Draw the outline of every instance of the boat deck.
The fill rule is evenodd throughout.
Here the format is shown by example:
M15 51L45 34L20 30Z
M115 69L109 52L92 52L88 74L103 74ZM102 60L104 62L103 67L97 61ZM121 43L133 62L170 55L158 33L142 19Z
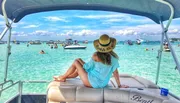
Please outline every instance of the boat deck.
M21 98L21 103L46 103L46 94L23 94ZM18 101L19 95L16 95L16 96L7 101L6 103L18 103Z
M170 94L167 96L161 96L160 93L160 88L156 85L150 81L140 77L136 76L121 74L120 81L121 79L121 83L129 86L129 88L117 88L117 85L113 76L110 81L106 87L104 88L97 89L84 87L84 86L79 78L69 79L65 82L54 82L56 81L51 82L47 88L48 88L47 95L45 94L23 94L21 100L23 101L20 103L46 103L46 99L48 103L66 103L64 102L73 103L180 103L180 99L178 99L174 97ZM18 103L18 96L16 96L5 103Z

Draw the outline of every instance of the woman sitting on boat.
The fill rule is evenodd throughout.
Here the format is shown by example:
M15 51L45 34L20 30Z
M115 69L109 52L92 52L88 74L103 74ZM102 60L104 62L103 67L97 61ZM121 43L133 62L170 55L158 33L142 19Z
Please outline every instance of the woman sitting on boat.
M85 86L90 87L97 88L101 88L105 87L108 83L113 73L119 88L123 87L125 88L129 86L121 85L120 83L119 74L117 68L119 67L118 58L119 58L118 56L113 50L115 47L116 43L116 39L114 38L110 38L108 35L104 34L99 39L94 41L94 46L97 51L97 52L94 53L90 61L86 63L82 60L77 58L64 75L60 76L54 76L54 80L57 81L61 82L65 82L67 78L74 78L78 76L79 76Z

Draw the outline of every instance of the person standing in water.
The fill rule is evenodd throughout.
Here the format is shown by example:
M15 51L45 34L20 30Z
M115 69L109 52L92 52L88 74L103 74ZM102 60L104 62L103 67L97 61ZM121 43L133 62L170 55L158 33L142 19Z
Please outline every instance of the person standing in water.
M42 50L38 53L42 54L45 54L44 50Z
M50 48L53 49L53 45L51 45Z
M64 82L69 78L74 78L78 76L79 76L84 85L88 87L95 88L101 88L105 87L108 83L113 73L119 88L126 88L129 86L123 85L120 82L120 80L118 70L119 65L118 61L119 57L118 56L113 50L115 48L116 44L116 39L108 36L109 35L103 34L105 35L101 35L100 38L94 41L94 47L97 51L92 55L92 57L89 62L85 63L82 59L79 58L75 60L64 75L60 76L55 76L53 77L55 81Z

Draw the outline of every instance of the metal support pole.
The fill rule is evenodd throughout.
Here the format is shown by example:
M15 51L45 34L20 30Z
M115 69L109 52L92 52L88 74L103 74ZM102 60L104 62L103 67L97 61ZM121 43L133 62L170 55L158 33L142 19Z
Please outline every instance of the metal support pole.
M49 99L48 100L48 95L49 87L46 92L46 103L48 103Z
M171 13L167 24L165 28L162 21L161 23L162 20L160 21L163 32L162 33L161 44L160 49L158 53L158 66L157 70L156 79L155 83L158 84L159 74L160 68L161 58L163 49L163 45L164 35L168 41L168 44L170 44L170 43L168 38L167 33L169 27L174 16L174 8L169 2L162 0L156 0L156 1L161 3L164 4L170 8ZM170 50L172 50L172 52L171 52L175 61L177 66L179 69L180 70L179 66L180 66L178 63L176 56L171 46L171 44L170 46Z
M13 19L12 23L9 23L9 22L6 12L5 8L6 0L3 0L1 6L2 4L2 12L6 23L6 27L1 35L2 38L8 30L9 28L9 33L7 43L6 59L5 62L5 71L4 76L5 74L4 78L4 82L6 82L7 78L7 74L8 68L9 57L11 52L10 53L11 48L10 44L11 40L11 30L12 30L11 26L14 20Z
M0 36L0 40L1 40L9 29L7 26L3 31Z
M170 41L168 36L166 31L165 36L165 37L168 43L168 46L170 50L174 60L177 68L180 74L180 65L176 55Z
M6 26L6 27L3 31L0 36L0 41L2 39L9 29L10 28ZM13 24L14 20L10 23L10 26Z
M19 81L19 89L18 87L19 91L18 103L21 103L22 94L23 82L21 81Z
M13 28L9 27L9 32L7 44L6 58L5 63L5 71L4 76L5 74L4 79L4 83L7 79L7 75L8 67L9 57L11 53L11 44L10 46L11 38L11 29Z
M164 27L164 26L160 20L161 26L163 31L162 32L161 42L160 46L160 50L158 52L158 65L157 70L156 79L155 83L158 84L159 74L161 61L162 54L163 48L164 35L166 31Z

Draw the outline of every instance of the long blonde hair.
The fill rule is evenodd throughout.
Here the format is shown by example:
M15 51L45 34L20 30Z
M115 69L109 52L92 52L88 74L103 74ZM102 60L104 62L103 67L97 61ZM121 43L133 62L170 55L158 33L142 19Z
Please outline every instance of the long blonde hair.
M96 52L96 53L98 57L101 61L102 63L107 65L111 65L111 56L113 56L115 58L119 59L118 55L113 51L106 53Z
M119 57L114 51L110 51L112 52L109 52L114 58L119 59Z

